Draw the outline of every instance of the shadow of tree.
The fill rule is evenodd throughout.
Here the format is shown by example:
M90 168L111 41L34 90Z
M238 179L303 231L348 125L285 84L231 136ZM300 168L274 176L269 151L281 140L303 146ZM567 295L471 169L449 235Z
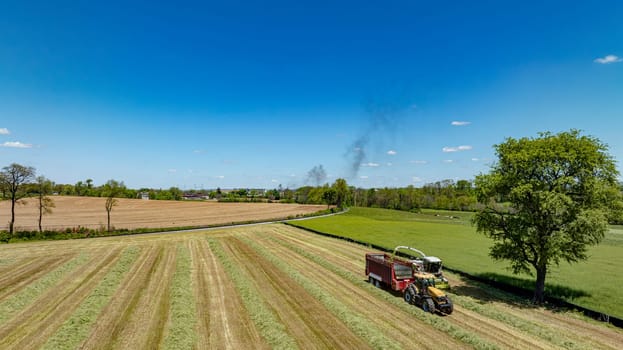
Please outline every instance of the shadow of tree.
M522 308L530 308L535 307L532 303L532 298L535 285L535 281L531 279L504 275L493 273L482 273L471 277L461 277L461 284L452 287L452 293L471 297L481 304L492 302L501 302ZM585 291L564 286L557 284L546 284L545 292L547 301L558 305L560 301L570 301L576 298L590 296L590 294ZM550 308L555 305L545 305Z

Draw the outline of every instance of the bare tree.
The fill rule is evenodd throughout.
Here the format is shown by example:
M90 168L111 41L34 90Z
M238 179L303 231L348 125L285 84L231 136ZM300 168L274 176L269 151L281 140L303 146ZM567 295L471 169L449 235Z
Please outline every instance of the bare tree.
M13 236L15 217L15 205L23 198L27 196L27 192L23 190L22 185L33 179L36 170L32 167L24 166L13 162L10 166L4 167L0 175L0 186L2 189L3 194L7 195L11 201L11 218L9 228L9 234Z
M105 203L105 207L107 212L107 229L109 233L111 231L110 216L112 210L114 206L118 205L118 201L115 197L121 193L125 187L123 182L119 182L115 180L109 180L103 187L103 193L107 198Z
M39 217L38 221L39 231L42 232L42 219L43 215L50 214L52 213L52 210L55 206L53 199L48 196L53 192L54 183L48 179L43 176L38 176L36 180L35 188L38 200L39 210Z

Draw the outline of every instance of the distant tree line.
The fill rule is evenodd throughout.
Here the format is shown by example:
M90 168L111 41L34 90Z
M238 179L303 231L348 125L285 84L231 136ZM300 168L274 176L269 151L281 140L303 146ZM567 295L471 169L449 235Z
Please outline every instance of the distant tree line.
M118 203L116 198L141 198L145 196L152 200L182 200L186 198L212 199L225 202L256 202L260 201L307 204L324 204L331 208L342 208L351 206L381 208L415 212L425 209L476 211L482 209L483 205L478 202L474 184L467 180L444 180L426 184L421 187L412 186L397 188L358 188L348 185L345 179L336 179L334 183L315 186L303 186L296 189L283 188L280 184L277 188L266 190L261 189L207 190L196 190L184 191L176 187L165 189L152 189L148 188L130 189L122 181L110 180L104 184L96 186L91 178L73 184L57 184L43 176L36 177L34 168L14 163L3 168L0 174L0 199L11 201L11 210L8 222L8 237L13 236L15 217L15 207L26 197L36 198L39 211L39 232L42 232L42 221L44 216L52 213L55 206L52 195L63 195L101 197L106 198L105 209L107 213L107 230L111 231L110 215L113 209ZM610 224L623 224L623 220L619 216L610 218ZM623 185L619 183L619 191L623 191ZM0 220L3 220L4 213L0 213Z

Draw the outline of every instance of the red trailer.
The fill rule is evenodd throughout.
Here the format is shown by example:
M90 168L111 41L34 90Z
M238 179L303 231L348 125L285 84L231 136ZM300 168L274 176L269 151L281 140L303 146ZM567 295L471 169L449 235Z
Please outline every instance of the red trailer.
M368 276L369 282L374 284L378 287L384 285L389 287L394 290L403 292L414 280L412 262L398 258L389 254L381 253L366 253L366 275Z
M449 297L442 291L435 287L435 275L428 273L419 271L420 267L415 260L410 260L383 253L366 253L366 275L370 283L372 283L377 287L386 286L395 291L401 291L406 302L422 307L423 311L434 313L438 311L449 316L453 311L453 304Z

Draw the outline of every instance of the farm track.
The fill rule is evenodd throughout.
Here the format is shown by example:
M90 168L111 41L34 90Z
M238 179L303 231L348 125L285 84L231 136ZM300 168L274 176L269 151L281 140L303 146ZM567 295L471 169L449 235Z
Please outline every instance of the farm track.
M365 254L369 249L352 243L320 236L287 225L275 224L213 231L105 238L90 240L43 242L0 246L0 310L14 310L0 316L0 349L39 349L51 338L60 334L65 322L71 318L81 320L78 311L83 303L118 264L128 248L132 246L133 256L107 287L106 296L97 307L82 309L93 310L81 334L71 340L80 349L123 349L176 347L170 340L173 328L189 323L192 331L175 334L198 349L230 349L247 348L266 349L279 346L277 333L289 339L288 348L412 348L589 349L619 349L623 343L623 331L585 320L574 314L560 313L534 307L501 292L453 277L451 296L455 301L455 312L448 316L431 315L403 302L400 295L374 288L364 281ZM184 301L191 318L176 318L172 302L175 288L186 286ZM176 277L179 272L186 279L183 285ZM255 304L263 304L258 310L250 311ZM263 316L274 318L265 323Z
M233 237L229 237L222 240L224 247L231 253L234 260L252 277L261 296L281 320L287 320L284 324L288 332L296 339L298 347L302 349L316 349L320 348L333 349L364 349L368 346L356 336L338 319L318 301L306 292L304 288L290 280L273 265L244 243Z

